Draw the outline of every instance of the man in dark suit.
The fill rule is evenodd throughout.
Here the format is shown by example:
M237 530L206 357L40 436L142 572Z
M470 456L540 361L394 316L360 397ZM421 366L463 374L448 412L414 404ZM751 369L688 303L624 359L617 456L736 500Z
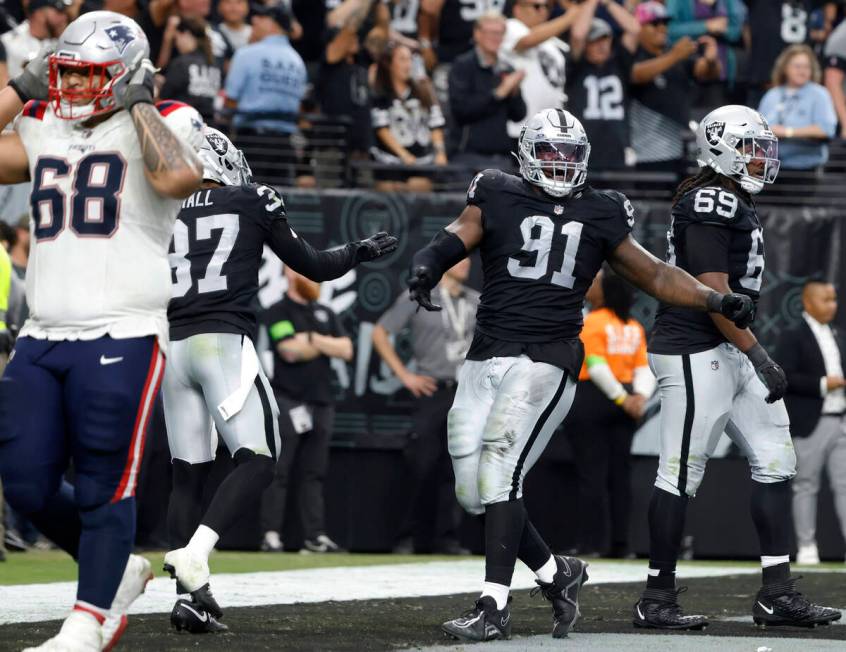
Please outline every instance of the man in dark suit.
M838 308L835 287L825 281L811 280L805 283L802 296L804 311L799 324L781 335L777 357L787 376L789 384L786 401L797 458L797 474L793 481L793 514L798 546L797 564L818 564L819 558L815 537L817 501L823 468L827 467L842 532L846 538L846 423L844 419L846 400L843 368L845 347L831 324Z

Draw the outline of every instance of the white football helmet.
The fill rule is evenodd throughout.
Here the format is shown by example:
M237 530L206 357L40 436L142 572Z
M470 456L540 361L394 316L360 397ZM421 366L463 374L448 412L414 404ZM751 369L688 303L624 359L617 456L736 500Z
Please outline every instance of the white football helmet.
M521 175L529 182L538 186L551 196L562 197L571 194L573 189L583 184L586 179L590 147L585 130L579 120L569 112L561 109L545 109L530 118L523 127L519 136L517 157Z
M203 179L229 186L243 185L252 182L252 173L244 155L225 135L216 129L206 126L204 130L204 140L198 152L199 157L203 165Z
M727 105L710 112L700 123L696 133L697 161L700 167L710 167L720 174L736 180L744 190L752 194L760 192L764 185L775 182L780 166L778 155L778 139L769 128L765 118L758 112L743 105Z
M148 39L138 24L132 19L117 13L108 11L94 11L82 15L71 23L58 39L54 54L49 57L49 99L53 103L55 115L64 119L76 120L118 109L111 91L115 83L126 75L133 74L144 58L148 58L150 51ZM69 69L74 70L88 80L84 88L62 88L62 74Z

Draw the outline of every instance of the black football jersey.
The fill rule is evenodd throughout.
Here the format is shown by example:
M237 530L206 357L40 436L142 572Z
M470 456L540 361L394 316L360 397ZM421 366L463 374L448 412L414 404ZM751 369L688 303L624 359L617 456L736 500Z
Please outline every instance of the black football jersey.
M622 193L585 187L570 197L553 198L520 177L489 169L477 175L468 189L467 202L481 209L484 234L479 247L483 266L484 284L477 313L476 334L468 359L485 359L493 356L526 354L534 360L554 364L576 374L581 364L581 347L577 338L581 330L584 295L606 257L627 237L634 223L634 208Z
M694 276L709 272L727 273L731 291L748 295L758 304L764 268L764 246L762 230L755 207L750 198L722 187L709 186L694 189L685 194L672 209L668 239L667 262L683 269ZM695 353L711 349L726 341L707 312L660 304L649 343L649 351L661 354Z
M261 265L264 244L270 238L275 222L287 223L283 200L272 188L261 185L225 186L197 191L185 200L176 220L169 254L173 285L168 311L171 338L177 341L198 333L217 332L243 334L255 339L257 328L256 306L258 287L258 272Z

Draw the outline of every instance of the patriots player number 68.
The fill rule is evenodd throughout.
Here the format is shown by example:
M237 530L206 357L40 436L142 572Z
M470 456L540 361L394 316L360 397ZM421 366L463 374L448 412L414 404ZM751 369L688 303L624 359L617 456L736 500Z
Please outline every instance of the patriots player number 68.
M74 167L65 159L54 157L40 157L34 169L32 193L30 197L31 209L35 223L34 234L39 241L53 239L64 229L66 215L69 211L71 229L80 237L110 237L119 225L120 193L123 186L126 164L118 153L93 153L81 159ZM69 203L65 193L56 185L56 181L73 173L74 177L72 184L73 191Z

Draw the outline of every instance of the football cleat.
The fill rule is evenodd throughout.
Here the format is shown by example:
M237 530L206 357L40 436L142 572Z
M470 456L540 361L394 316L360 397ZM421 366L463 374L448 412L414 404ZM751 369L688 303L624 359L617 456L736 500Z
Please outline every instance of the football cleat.
M108 652L113 649L122 635L128 623L127 613L130 606L144 591L148 582L153 578L150 561L139 555L130 554L122 579L110 609L110 614L102 625L103 647L103 652Z
M174 628L178 631L187 631L193 634L218 633L229 631L228 627L220 622L199 604L181 598L175 604L172 610L170 620Z
M686 591L685 587L677 589L645 589L640 599L633 608L633 623L635 627L646 628L678 630L701 630L708 626L707 618L702 615L684 615L680 606L677 601L677 596Z
M474 608L467 611L458 618L443 623L442 630L448 636L457 640L472 641L487 641L501 639L509 639L511 634L511 615L507 605L503 610L497 610L495 600L489 596L483 596L476 601Z
M301 550L302 553L340 553L347 552L325 534L321 534L313 539L306 539Z
M188 548L181 548L167 553L164 559L164 570L169 573L172 578L177 580L177 588L179 593L190 593L192 600L215 618L219 618L224 614L211 592L209 583L210 573L207 561L191 552Z
M565 638L573 628L581 614L579 608L578 597L581 586L588 581L587 567L586 563L574 557L556 555L555 560L558 568L552 583L546 583L536 580L538 586L532 590L531 595L535 595L539 592L552 603L553 611L553 638Z
M86 611L74 610L68 616L63 623L59 633L38 647L25 648L23 652L100 652L103 642L101 625L95 617Z
M763 586L758 592L753 609L753 620L758 627L775 626L789 626L813 628L819 625L828 625L840 619L842 615L839 610L813 604L799 592L795 588L795 583L801 577L795 577L781 583Z

